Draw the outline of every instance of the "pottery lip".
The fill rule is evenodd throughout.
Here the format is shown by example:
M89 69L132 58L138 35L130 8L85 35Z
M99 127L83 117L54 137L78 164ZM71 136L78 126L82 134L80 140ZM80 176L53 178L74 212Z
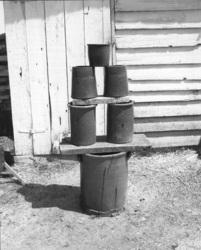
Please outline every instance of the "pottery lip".
M98 105L92 105L94 104L88 105L73 105L73 104L71 101L69 104L68 102L68 107L78 109L85 109L90 108L94 108Z
M126 66L124 65L109 65L104 67L108 68L126 68Z
M132 100L128 101L130 102L115 103L111 103L107 105L116 106L122 106L120 107L124 106L127 106L134 105L134 101Z
M105 46L110 47L110 44L86 44L90 47L91 46Z
M127 152L110 152L106 153L96 153L92 154L94 153L88 154L86 154L84 155L92 158L99 158L103 159L110 158L112 157L113 159L116 158L123 156L126 156L127 154Z

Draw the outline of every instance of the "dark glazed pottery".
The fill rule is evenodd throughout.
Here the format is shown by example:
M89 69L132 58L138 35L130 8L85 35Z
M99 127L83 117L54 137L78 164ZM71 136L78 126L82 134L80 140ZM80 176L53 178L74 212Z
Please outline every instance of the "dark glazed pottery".
M109 66L105 67L105 84L104 82L105 91L104 96L109 97L121 97L129 95L128 87L128 83L126 67L124 66L118 65L114 65L116 66Z
M122 211L125 204L127 192L127 182L128 178L127 169L127 152L122 152L120 153L96 154L87 154L81 156L81 166L80 164L81 172L81 205L84 210L85 211L90 214L96 214L104 216L110 216L114 212L118 212Z
M72 93L71 97L75 99L84 99L93 98L97 97L97 91L96 82L94 74L92 67L88 66L78 66L72 68Z
M71 132L71 143L78 146L85 146L94 144L96 141L96 125L95 110L96 106L95 105L81 106L77 106L69 105L70 109Z
M130 142L133 140L134 126L134 117L133 102L131 101L127 103L122 103L108 104L107 123L107 141L111 143L121 144Z
M90 66L94 67L97 66L107 66L109 65L110 55L110 45L108 44L88 44L88 54Z

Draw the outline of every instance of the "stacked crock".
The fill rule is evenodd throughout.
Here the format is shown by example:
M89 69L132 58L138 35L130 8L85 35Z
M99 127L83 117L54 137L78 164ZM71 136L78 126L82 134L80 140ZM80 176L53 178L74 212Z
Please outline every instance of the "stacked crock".
M106 153L88 154L82 155L80 159L81 183L81 205L84 211L90 214L94 214L102 216L109 216L122 211L125 205L127 192L127 182L128 178L127 167L128 154L125 152L117 152L113 153ZM97 97L96 82L94 73L96 67L105 67L104 96L117 98L128 95L128 89L127 74L125 66L109 66L110 52L110 45L106 44L88 44L88 53L90 66L80 67L73 67L72 92L72 98L79 99L85 99ZM111 143L126 143L133 140L133 101L126 103L122 103L108 104L107 127L107 141ZM95 105L83 106L75 106L70 104L71 122L71 142L76 145L90 145L96 142L96 136Z

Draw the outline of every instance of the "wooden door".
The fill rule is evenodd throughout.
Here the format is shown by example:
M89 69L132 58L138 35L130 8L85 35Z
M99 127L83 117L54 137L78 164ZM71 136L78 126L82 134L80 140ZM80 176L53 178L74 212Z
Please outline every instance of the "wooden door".
M16 155L22 155L33 154L38 155L51 153L55 142L59 142L62 136L70 131L70 124L67 104L71 101L71 82L72 66L88 65L87 44L92 43L107 43L111 42L110 0L84 0L72 1L56 0L54 1L5 1L4 3L9 69L12 107L15 143ZM97 134L105 134L105 106L97 108ZM99 68L96 72L99 94L103 93L103 69Z

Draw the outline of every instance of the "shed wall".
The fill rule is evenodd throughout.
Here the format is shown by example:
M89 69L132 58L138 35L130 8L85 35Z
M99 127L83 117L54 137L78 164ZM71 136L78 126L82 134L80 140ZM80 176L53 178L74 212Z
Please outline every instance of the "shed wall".
M88 65L87 44L92 43L106 43L111 42L110 9L110 0L89 0L67 1L59 0L57 1L4 1L5 18L8 53L9 70L11 91L12 108L14 128L15 148L16 155L29 155L34 154L39 155L52 153L54 142L58 142L62 136L70 131L68 108L67 104L71 101L71 75L73 66ZM105 106L99 106L97 110L97 134L105 134ZM99 95L103 92L103 68L98 68L96 71Z
M135 102L134 112L135 116L134 129L136 133L144 133L148 136L155 147L197 145L201 136L201 28L201 2L198 0L156 0L152 1L148 0L143 1L137 0L115 0L115 28L116 50L116 60L117 64L123 64L127 66L129 83L130 95Z

